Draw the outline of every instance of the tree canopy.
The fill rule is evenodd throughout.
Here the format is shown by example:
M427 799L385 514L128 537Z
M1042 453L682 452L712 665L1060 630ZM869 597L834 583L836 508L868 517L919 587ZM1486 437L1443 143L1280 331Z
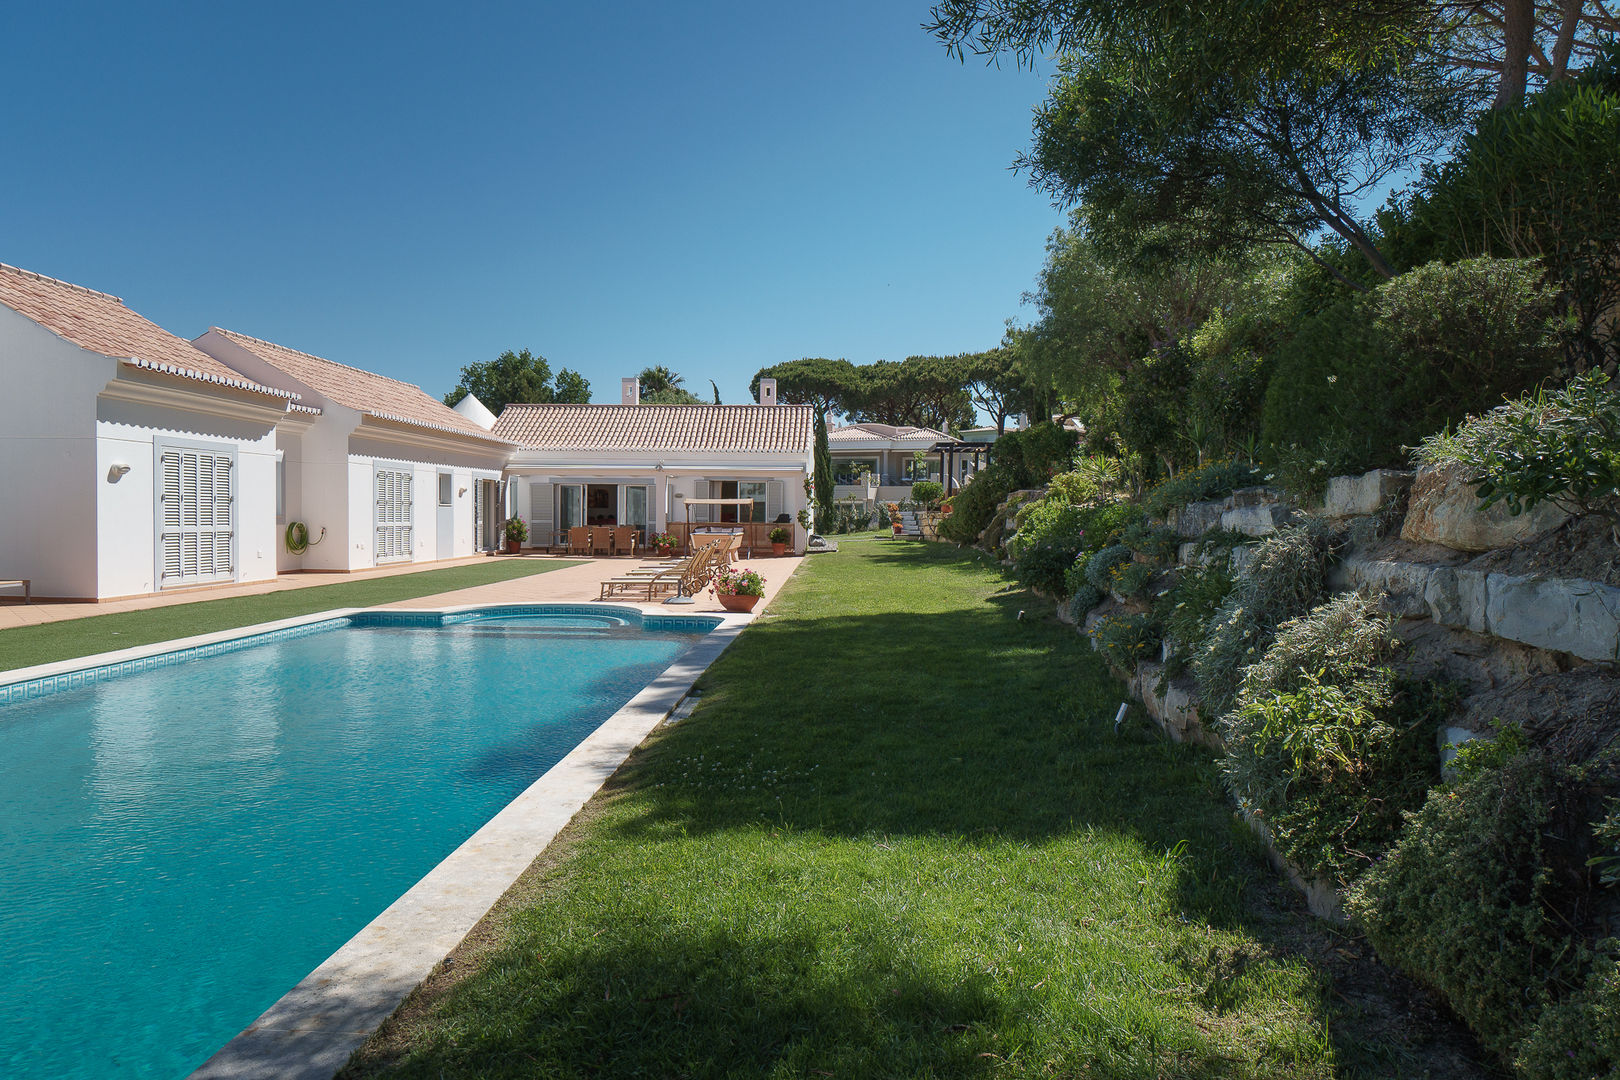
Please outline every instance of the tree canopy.
M590 399L589 383L582 375L567 368L559 369L554 378L549 362L526 348L518 351L505 350L495 360L467 365L462 370L459 384L443 398L446 405L454 406L470 393L494 413L499 414L508 403L588 403Z
M684 377L664 366L648 366L639 373L640 401L645 404L705 404L700 398L684 388Z
M976 416L968 388L971 378L971 356L913 356L901 361L882 361L858 366L845 359L805 358L759 370L750 386L756 396L760 377L772 377L778 380L778 399L784 403L811 404L818 413L841 413L856 421L950 429L970 425Z

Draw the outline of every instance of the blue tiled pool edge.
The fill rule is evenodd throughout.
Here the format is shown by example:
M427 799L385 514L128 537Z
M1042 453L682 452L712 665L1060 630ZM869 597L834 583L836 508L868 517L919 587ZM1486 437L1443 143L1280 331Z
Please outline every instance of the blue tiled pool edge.
M130 651L150 653L73 669L73 664L97 660L96 655L44 666L69 669L17 679L16 672L0 672L0 690L0 705L38 698L158 668L237 651L273 642L348 627L432 627L458 624L493 616L560 615L612 616L649 631L709 633L724 621L717 615L671 615L643 612L633 607L596 604L498 604L438 610L397 610L349 609L303 617L267 631L253 625L206 636L205 642L168 649L163 642Z

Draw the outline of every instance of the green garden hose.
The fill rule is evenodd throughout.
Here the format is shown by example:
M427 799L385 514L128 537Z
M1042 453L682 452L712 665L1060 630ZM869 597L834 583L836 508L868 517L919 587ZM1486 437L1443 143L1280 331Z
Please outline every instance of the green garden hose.
M307 526L303 522L293 521L288 524L285 535L285 544L289 553L296 555L302 555L312 544L309 537ZM324 537L326 529L322 527L319 537L313 543L318 544Z

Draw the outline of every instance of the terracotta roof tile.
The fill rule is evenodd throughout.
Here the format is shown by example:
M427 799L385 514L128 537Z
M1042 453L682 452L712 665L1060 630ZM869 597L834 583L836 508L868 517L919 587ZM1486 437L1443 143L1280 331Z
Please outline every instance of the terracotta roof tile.
M511 404L501 412L493 432L531 449L581 451L667 450L731 453L798 454L810 452L814 411L807 405L733 405Z
M212 327L213 331L334 402L373 417L416 427L494 442L506 442L499 434L488 432L414 385L222 328Z
M80 348L143 368L187 378L295 400L299 395L250 381L183 339L172 334L129 309L118 297L0 263L0 302Z
M844 442L868 443L885 440L892 441L906 440L935 442L950 440L950 436L935 429L911 426L897 426L874 423L859 423L831 429L828 434L829 444Z

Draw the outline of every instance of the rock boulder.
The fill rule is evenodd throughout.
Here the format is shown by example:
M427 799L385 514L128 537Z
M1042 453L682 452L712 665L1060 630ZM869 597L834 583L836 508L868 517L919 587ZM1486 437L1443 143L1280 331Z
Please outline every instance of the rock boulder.
M1571 515L1546 502L1520 515L1512 515L1504 503L1496 503L1484 511L1463 467L1454 463L1420 468L1412 486L1408 510L1401 533L1402 539L1414 543L1436 543L1459 551L1480 552L1527 542L1563 524Z

